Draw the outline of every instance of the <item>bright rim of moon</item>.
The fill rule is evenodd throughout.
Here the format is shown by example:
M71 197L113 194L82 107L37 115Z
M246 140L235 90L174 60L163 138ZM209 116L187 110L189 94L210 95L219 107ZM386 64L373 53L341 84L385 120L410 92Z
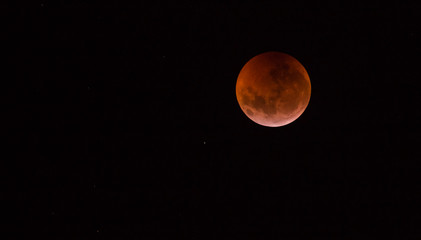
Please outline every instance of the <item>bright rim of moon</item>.
M294 121L302 115L306 108L309 102L311 93L311 85L309 75L301 63L293 57L287 54L279 52L267 52L258 55L249 60L241 70L237 79L236 88L236 94L239 105L246 116L256 123L268 127L277 127L286 125Z

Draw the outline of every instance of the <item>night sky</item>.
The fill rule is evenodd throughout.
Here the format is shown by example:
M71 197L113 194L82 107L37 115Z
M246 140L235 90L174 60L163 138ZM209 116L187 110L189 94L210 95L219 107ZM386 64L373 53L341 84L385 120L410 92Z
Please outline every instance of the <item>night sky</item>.
M239 1L222 4L198 1L190 3L155 1L139 1L132 3L97 1L61 1L33 1L26 5L15 4L18 10L8 13L6 35L11 37L8 78L2 117L5 121L3 134L11 146L5 150L1 168L2 196L14 210L4 227L10 232L55 239L315 239L372 239L381 234L400 236L421 236L420 119L421 115L420 66L420 4L396 1L312 3L293 1ZM263 127L249 120L239 107L235 94L236 79L243 65L255 55L269 51L280 51L290 54L303 64L310 76L312 93L308 107L301 117L287 126L276 128Z

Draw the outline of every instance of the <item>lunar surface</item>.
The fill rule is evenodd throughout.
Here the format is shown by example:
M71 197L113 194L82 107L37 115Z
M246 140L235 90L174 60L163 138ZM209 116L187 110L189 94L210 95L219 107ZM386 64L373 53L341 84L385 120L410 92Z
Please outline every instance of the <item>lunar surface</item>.
M279 52L267 52L256 56L247 62L241 70L237 79L236 88L236 94L239 105L248 118L258 124L269 127L277 127L286 125L296 120L305 110L309 103L311 92L311 86L310 79L307 72L301 63L293 57L287 54Z

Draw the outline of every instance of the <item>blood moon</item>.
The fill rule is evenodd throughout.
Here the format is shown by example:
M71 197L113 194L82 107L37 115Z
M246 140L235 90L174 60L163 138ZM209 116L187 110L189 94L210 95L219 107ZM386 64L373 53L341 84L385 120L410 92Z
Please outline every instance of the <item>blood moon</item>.
M287 54L279 52L267 52L258 55L249 60L241 70L238 76L236 86L236 94L239 105L248 118L258 124L269 127L277 127L286 125L296 120L305 110L309 103L311 92L311 86L310 79L307 72L301 63L293 57Z

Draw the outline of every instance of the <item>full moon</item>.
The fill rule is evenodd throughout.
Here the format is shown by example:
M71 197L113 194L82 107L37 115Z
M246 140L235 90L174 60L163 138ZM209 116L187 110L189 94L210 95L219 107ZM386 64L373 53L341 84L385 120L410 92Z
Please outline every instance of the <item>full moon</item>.
M241 70L238 76L236 86L236 94L239 105L246 116L256 123L268 127L277 127L286 125L294 121L302 115L309 103L311 92L311 85L309 75L301 63L293 57L287 54L279 52L267 52L258 55L249 60Z

